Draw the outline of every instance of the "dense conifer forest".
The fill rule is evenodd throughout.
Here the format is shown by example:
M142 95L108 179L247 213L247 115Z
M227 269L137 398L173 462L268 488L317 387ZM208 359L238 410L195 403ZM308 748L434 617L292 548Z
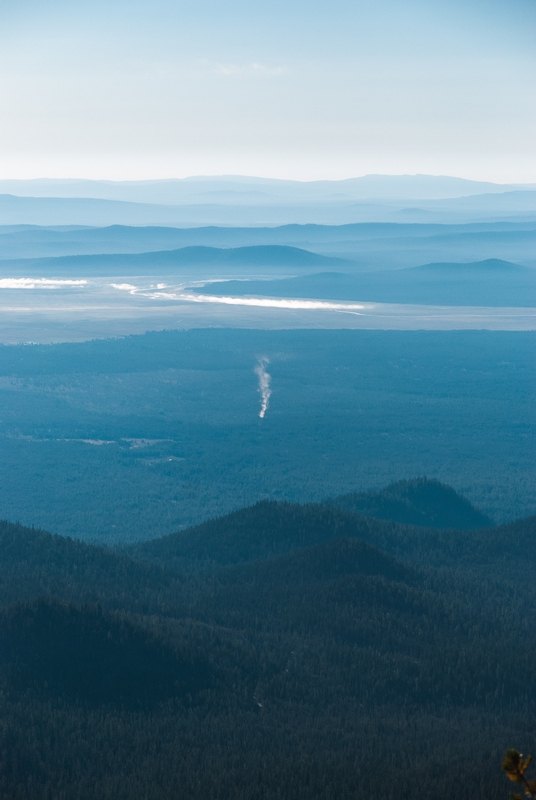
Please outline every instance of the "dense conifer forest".
M416 517L409 497L401 503L394 488L383 513L367 493L391 482L424 474L453 485L489 518L502 522L536 513L533 485L536 445L534 412L534 331L480 331L243 330L215 329L155 332L140 336L51 345L0 346L0 517L68 536L101 543L142 541L184 528L261 501L317 502L343 495L337 502L340 508L409 523L463 527L464 510L457 504L452 518L434 519L426 509ZM260 420L259 380L255 370L260 356L267 358L272 390L267 414ZM481 515L474 524L488 524Z
M374 794L378 798L506 798L507 786L499 771L500 757L508 745L534 750L536 627L531 613L536 593L532 579L536 518L496 525L449 487L430 479L400 481L374 494L330 499L325 505L266 501L180 532L146 542L105 548L5 522L0 525L0 688L3 708L0 729L0 797L16 800L167 800L171 798L249 800L353 798ZM407 514L424 524L408 524Z

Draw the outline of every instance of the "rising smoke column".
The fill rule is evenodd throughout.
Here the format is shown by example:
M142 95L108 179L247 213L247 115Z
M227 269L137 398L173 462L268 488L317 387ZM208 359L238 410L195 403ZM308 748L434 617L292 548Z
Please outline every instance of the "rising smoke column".
M270 374L266 370L266 366L269 362L268 357L259 357L257 366L255 368L255 373L257 374L259 381L259 392L261 396L261 409L259 413L259 418L264 418L266 411L267 411L271 394L271 390L270 386L271 378Z

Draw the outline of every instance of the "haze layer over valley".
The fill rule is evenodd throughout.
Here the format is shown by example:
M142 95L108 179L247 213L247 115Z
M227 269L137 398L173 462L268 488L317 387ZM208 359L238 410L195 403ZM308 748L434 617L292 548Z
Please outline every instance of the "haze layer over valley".
M242 177L204 177L179 180L124 182L64 180L0 180L0 218L4 224L70 225L93 224L161 225L170 224L179 226L217 224L231 225L336 224L364 222L459 223L509 220L513 222L525 221L536 214L536 184L499 184L425 175L403 176L370 175L360 178L338 181L314 181L304 182Z
M1 332L4 342L80 340L102 336L141 333L149 329L205 327L213 325L271 328L301 328L305 327L395 329L480 329L533 330L536 222L528 216L524 221L488 221L458 224L386 222L339 225L289 224L276 227L203 227L189 228L150 226L61 226L62 211L53 211L54 226L3 225L0 229L0 303L2 310ZM413 183L429 185L428 192L445 193L444 180L421 177ZM165 183L126 187L139 196L167 188ZM491 185L486 196L499 198L504 194ZM399 183L393 178L385 184L392 194ZM410 179L400 179L403 188L416 190ZM102 195L115 186L95 183ZM466 192L475 190L470 182L460 182ZM82 212L82 219L90 223L92 215ZM287 219L295 214L289 204ZM314 191L307 184L300 191Z

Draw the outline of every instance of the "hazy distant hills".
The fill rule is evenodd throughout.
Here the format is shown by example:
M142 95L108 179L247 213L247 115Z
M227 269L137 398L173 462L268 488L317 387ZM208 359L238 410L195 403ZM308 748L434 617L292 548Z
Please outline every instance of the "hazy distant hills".
M495 277L512 279L521 278L530 278L535 273L532 268L499 259L487 259L482 261L465 263L453 262L440 262L421 265L407 270L400 270L398 274L414 279L425 277L430 280L436 279L441 281L445 278L462 280L481 279L493 280Z
M33 259L22 259L0 262L0 269L3 274L56 275L70 274L82 275L161 275L167 272L195 271L202 266L213 269L258 268L268 269L273 268L300 269L312 267L340 267L348 264L345 260L313 253L299 248L280 245L256 245L242 248L221 248L198 246L136 254L105 254Z
M155 224L179 224L180 217L175 210L155 205L130 203L88 198L20 197L3 193L0 197L0 225L30 224L35 225L99 225L122 224L132 225Z
M53 258L62 256L139 254L193 247L231 248L281 245L350 260L343 271L352 272L396 269L435 262L474 262L490 259L499 259L522 264L536 266L536 222L498 222L461 225L389 223L364 223L348 225L288 225L276 227L206 227L186 228L147 226L71 227L5 226L0 229L0 268L4 274L13 267L5 263L17 259ZM30 271L42 268L35 261L22 266Z
M536 270L496 259L465 264L451 263L430 264L408 269L379 271L372 273L349 274L341 273L323 273L286 279L238 281L223 281L195 289L197 293L245 296L252 295L280 297L325 299L333 300L440 305L509 306L536 307Z
M306 182L239 176L194 177L181 179L134 181L70 180L47 179L29 180L0 180L0 194L10 194L22 197L71 198L85 198L160 205L184 205L213 203L238 205L240 200L255 204L329 202L348 202L354 200L433 200L534 189L535 185L498 184L468 180L449 176L411 175L367 175L362 177L336 181L310 181Z
M0 225L28 224L47 225L104 225L117 224L198 225L209 224L240 225L302 223L342 224L361 221L456 222L511 218L533 218L536 214L536 192L534 186L489 184L448 177L418 176L370 176L342 181L293 182L250 178L203 178L179 180L134 182L78 181L0 181Z

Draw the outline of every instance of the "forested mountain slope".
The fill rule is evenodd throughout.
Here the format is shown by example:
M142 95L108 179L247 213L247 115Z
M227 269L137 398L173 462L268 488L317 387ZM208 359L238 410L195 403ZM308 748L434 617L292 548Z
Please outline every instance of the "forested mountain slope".
M442 528L377 519L341 509L329 504L310 504L304 505L271 501L263 501L252 506L161 538L122 547L121 551L138 560L155 564L166 570L177 569L188 574L217 570L222 567L273 558L343 538L367 543L403 560L417 565L453 569L474 577L477 588L479 579L516 583L519 570L535 559L536 517L530 517L503 525L478 528ZM401 506L404 513L418 515L420 522L424 512L439 520L441 507L446 512L445 500L451 499L453 503L450 518L453 523L479 520L479 512L450 488L440 484L436 487L438 504L434 509L432 501L427 508L417 502L414 508L388 496L389 503L384 506L398 514ZM418 488L423 485L418 482L398 482L394 487ZM520 597L529 592L529 586L522 582L517 591ZM377 510L379 500L373 495L372 500Z
M340 537L358 538L369 541L380 536L379 531L395 529L395 525L366 518L331 507L318 504L301 505L296 503L261 501L255 505L152 541L130 545L124 550L134 557L170 566L187 567L190 563L196 566L224 565L269 558Z
M2 521L0 525L0 605L33 600L41 596L55 596L69 602L105 603L114 608L127 608L131 611L156 610L156 599L166 592L172 592L176 598L180 588L180 580L157 566L133 561L129 558L106 549L45 532Z
M188 563L222 565L271 557L340 537L358 538L402 555L412 555L421 550L448 555L463 542L454 530L487 528L493 525L490 518L479 511L453 489L435 480L420 478L393 483L380 492L355 493L330 499L324 503L304 505L266 501L188 529L148 542L131 545L125 550L131 555L167 566L175 565L186 567ZM406 527L410 525L434 529L423 532ZM438 532L443 529L453 529L445 538Z
M272 692L305 698L321 685L325 700L335 704L337 695L358 697L361 703L464 706L493 703L515 705L529 702L527 689L535 680L528 660L522 655L516 667L516 638L490 605L477 607L452 584L449 588L430 571L414 569L357 540L337 539L276 558L232 567L216 574L212 595L201 600L195 612L229 629L254 631L290 650L286 676L276 676L263 687L263 702L270 702ZM527 645L536 653L536 642Z
M502 800L505 788L494 776L500 753L506 746L533 747L536 627L522 609L534 604L532 582L521 579L526 594L517 593L512 580L533 556L536 519L480 530L435 529L367 518L329 506L264 502L180 533L117 552L6 523L0 526L0 688L2 699L0 796L16 800L43 800L43 785L59 800L174 800L178 796L192 800L275 800L283 796L302 800L349 799L374 793L380 800L392 800L391 785L408 800L427 794L441 800L461 800L470 795ZM382 755L382 781L370 767L371 751Z
M179 655L170 645L139 625L123 617L105 612L99 607L78 607L57 601L41 600L33 604L18 605L0 613L0 673L10 690L26 692L30 690L38 696L65 698L70 702L93 705L103 703L141 707L172 697L197 692L208 684L209 669L205 663L192 660L189 654Z

